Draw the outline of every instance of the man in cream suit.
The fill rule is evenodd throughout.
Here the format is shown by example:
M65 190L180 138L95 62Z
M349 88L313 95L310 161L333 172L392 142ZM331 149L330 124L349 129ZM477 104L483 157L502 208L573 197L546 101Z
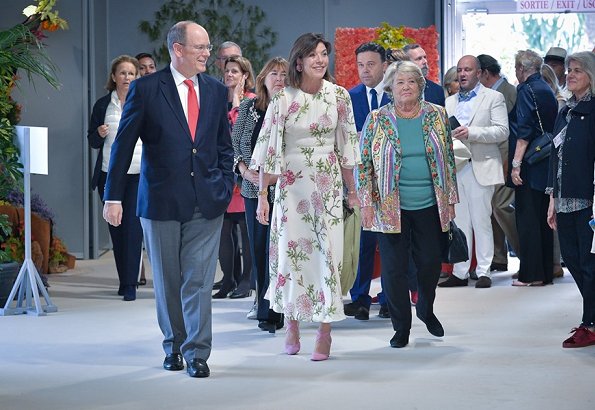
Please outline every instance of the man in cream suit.
M487 288L491 286L490 270L494 249L493 235L490 216L492 212L491 202L495 186L504 183L504 177L501 157L498 144L507 139L509 134L508 115L504 98L501 93L483 86L480 82L481 68L479 60L474 56L461 57L457 65L457 74L460 86L460 92L447 98L445 107L449 116L455 116L460 126L453 130L452 137L461 141L469 148L471 155L469 164L463 167L457 175L460 203L455 205L456 216L455 223L465 232L470 253L474 238L477 263L476 273L478 277L475 288ZM455 264L452 276L437 286L445 287L468 286L468 272L471 258L470 254L469 261Z

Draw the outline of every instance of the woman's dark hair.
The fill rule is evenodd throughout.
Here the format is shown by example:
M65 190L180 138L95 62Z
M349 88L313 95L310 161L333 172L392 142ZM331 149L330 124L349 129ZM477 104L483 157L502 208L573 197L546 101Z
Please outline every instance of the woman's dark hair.
M120 64L125 62L130 63L134 65L136 72L137 77L140 70L140 66L138 60L132 56L126 55L121 55L112 60L110 73L109 73L105 88L110 92L116 89L116 84L113 79L111 75L115 75L117 68Z
M332 49L330 42L326 41L322 34L310 33L306 33L297 38L292 47L289 58L288 81L289 85L295 88L299 88L301 83L302 76L302 72L297 70L298 60L302 59L315 50L319 43L323 43L329 55L331 53ZM329 81L333 81L332 77L327 69L323 78Z
M275 69L288 71L288 61L281 57L274 57L267 62L256 78L256 85L255 90L258 97L255 104L256 108L261 111L266 111L272 97L269 93L265 85L266 76Z

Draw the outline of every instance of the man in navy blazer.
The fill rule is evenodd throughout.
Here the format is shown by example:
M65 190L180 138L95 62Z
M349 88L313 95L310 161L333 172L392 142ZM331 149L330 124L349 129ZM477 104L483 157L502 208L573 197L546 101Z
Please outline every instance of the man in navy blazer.
M375 43L362 43L355 51L359 77L361 83L353 88L349 92L352 102L357 132L360 133L366 118L372 109L376 109L388 103L389 99L383 88L383 76L387 66L385 51L383 47ZM365 230L361 230L358 271L355 282L350 291L352 302L344 305L345 314L360 320L368 320L371 301L369 293L374 267L374 259L378 233ZM382 292L378 295L381 308L386 305L386 301Z
M441 106L445 106L445 96L443 88L426 77L429 70L427 62L427 58L425 50L418 44L409 44L402 48L414 63L421 69L426 81L426 85L424 91L424 100Z
M230 201L233 185L233 153L227 117L227 89L217 79L204 74L211 47L207 30L193 22L183 21L175 24L168 32L167 41L171 62L170 66L156 73L138 79L131 84L112 151L105 190L104 218L115 227L121 223L121 201L124 190L124 178L132 156L134 146L139 136L144 141L137 207L153 272L158 322L164 336L163 347L166 355L162 366L167 370L182 370L186 359L188 374L192 377L209 377L210 371L206 362L210 355L212 338L211 309L211 293L216 267L220 233L224 213ZM196 124L191 131L189 122Z

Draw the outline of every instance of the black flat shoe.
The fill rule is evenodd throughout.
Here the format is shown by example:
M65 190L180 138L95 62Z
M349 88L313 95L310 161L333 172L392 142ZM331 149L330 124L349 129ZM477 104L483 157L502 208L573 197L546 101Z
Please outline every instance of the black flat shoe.
M230 299L237 299L249 297L251 296L252 290L250 289L245 290L241 290L238 288L235 289L229 296Z
M421 321L425 323L427 330L434 336L439 337L443 337L444 335L444 331L443 327L440 322L434 314L433 314L428 318L423 318L419 316L418 317Z
M190 362L187 362L187 372L190 377L197 378L202 378L209 377L210 373L210 370L205 360L203 359L194 359Z
M217 290L221 289L223 282L223 280L219 280L221 281L216 282L213 284L213 288L211 289L216 290Z
M146 278L142 278L138 281L138 285L141 286L145 286L147 283Z
M176 371L183 370L184 368L183 359L181 353L173 353L169 354L166 354L166 356L163 363L163 367L165 370L172 371Z
M278 330L282 328L283 328L284 324L283 322L276 322L276 323L263 320L259 322L258 326L261 330L266 331L267 331L272 334L273 334Z
M123 301L132 301L136 300L136 286L132 285L127 285L129 286L124 286L123 293Z
M409 334L402 334L396 331L393 337L390 341L390 346L394 348L401 348L405 347L408 343Z

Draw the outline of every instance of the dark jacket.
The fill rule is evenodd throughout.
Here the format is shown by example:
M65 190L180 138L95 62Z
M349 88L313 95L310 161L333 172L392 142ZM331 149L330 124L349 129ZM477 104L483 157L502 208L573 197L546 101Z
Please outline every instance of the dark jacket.
M439 105L443 107L445 106L445 98L444 89L439 85L428 79L426 79L426 85L424 91L424 100L431 103Z
M544 132L552 132L558 111L558 104L552 90L542 78L538 72L530 76L521 84L517 87L516 116L516 130L509 135L509 170L512 170L512 163L518 139L526 140L530 144L532 140L542 135L542 131L537 113L538 108ZM524 184L535 190L544 191L547 185L549 165L547 159L532 165L523 162L521 168L521 178Z
M227 103L227 90L223 84L206 74L198 75L200 110L195 137L193 141L169 65L164 69L148 76L142 77L132 82L129 89L115 140L112 148L104 200L122 200L125 187L125 179L139 134L143 142L137 209L137 216L153 220L189 221L197 208L206 219L216 218L225 212L230 201L234 183L232 168L233 162L233 151L229 129Z
M562 179L561 183L562 187L561 198L593 199L594 191L593 179L595 156L595 97L590 100L581 102L571 111L571 116L563 146ZM558 197L559 185L556 177L559 165L558 156L559 147L553 150L549 163L550 168L548 186L554 187L554 197ZM564 107L556 118L554 129L554 137L567 125L566 117L570 108Z
M100 136L97 130L99 126L105 123L105 117L108 106L111 100L111 91L108 94L97 100L93 107L92 114L90 119L88 132L87 136L89 145L93 148L98 149L98 154L93 173L91 183L91 189L93 190L97 188L101 172L103 157L103 147L105 139Z

